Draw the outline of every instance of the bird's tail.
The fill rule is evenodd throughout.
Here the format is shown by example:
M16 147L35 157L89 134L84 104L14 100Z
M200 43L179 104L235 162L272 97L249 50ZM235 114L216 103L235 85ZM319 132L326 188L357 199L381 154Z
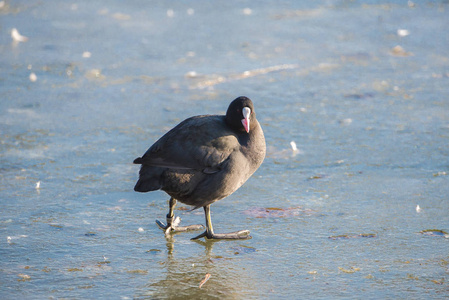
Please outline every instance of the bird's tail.
M134 188L135 192L147 192L151 191L158 190L162 187L161 180L161 176L163 171L163 168L147 166L142 164L139 174L139 179L136 184ZM137 159L134 161L136 164Z
M136 158L133 162L135 164L142 164L143 163L143 159L140 157Z

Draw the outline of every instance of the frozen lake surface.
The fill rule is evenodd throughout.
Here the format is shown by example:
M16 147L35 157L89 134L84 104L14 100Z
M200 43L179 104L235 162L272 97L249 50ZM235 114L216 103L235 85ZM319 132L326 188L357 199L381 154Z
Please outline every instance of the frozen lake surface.
M26 1L0 1L0 298L5 299L259 299L376 298L445 299L449 297L449 65L449 5L447 1L260 1L170 1ZM197 232L177 234L167 239L153 221L166 217L168 196L162 192L140 194L133 191L139 168L131 162L168 130L187 117L202 114L223 114L231 100L242 94L253 99L267 142L267 156L263 165L241 189L210 207L216 233L250 229L253 239L242 241L196 242L190 240ZM186 224L204 223L203 210L191 211L181 205L176 212ZM207 273L211 278L198 288ZM17 29L14 42L10 31Z

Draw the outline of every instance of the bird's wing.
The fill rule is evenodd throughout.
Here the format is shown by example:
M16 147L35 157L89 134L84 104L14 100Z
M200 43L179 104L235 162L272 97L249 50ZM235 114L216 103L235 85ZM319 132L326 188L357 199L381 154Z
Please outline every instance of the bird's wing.
M200 170L206 173L214 173L220 171L220 166L240 145L237 138L225 123L224 116L197 116L185 120L168 132L155 143L148 150L140 159L136 159L135 163L138 163L152 166L179 169L191 169Z

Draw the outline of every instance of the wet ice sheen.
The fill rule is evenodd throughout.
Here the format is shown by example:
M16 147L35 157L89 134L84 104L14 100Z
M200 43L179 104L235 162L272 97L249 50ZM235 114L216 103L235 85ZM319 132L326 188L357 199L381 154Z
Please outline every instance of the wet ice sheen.
M246 3L176 2L129 3L121 2L8 1L0 5L2 17L0 84L0 258L0 297L5 299L74 298L168 299L177 297L233 299L288 298L444 298L448 296L449 231L448 139L449 135L447 3L440 1L415 2L283 2L274 7L271 2ZM229 101L242 94L253 99L267 140L268 154L263 165L242 188L212 209L216 230L223 233L248 228L253 238L249 241L191 242L189 234L178 234L166 239L153 221L167 214L167 197L161 192L140 195L132 191L139 170L130 163L141 151L180 121L195 114L224 113ZM203 212L182 209L175 211L187 223L203 223ZM19 43L10 38L13 27L29 40ZM208 273L210 278L199 288Z

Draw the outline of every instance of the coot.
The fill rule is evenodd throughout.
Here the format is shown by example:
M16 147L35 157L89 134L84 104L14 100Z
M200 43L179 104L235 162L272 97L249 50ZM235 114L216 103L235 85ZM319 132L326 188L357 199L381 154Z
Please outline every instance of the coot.
M213 230L210 214L210 205L216 201L224 198L237 191L258 168L264 160L266 149L264 134L256 116L253 104L249 98L242 96L232 101L225 115L206 115L196 116L186 119L168 132L149 148L143 156L134 160L134 164L141 164L139 179L136 184L134 190L138 192L147 192L161 189L171 196L169 203L169 212L166 217L167 221L166 225L159 221L155 221L167 234L173 231L183 231L201 229L203 225L193 225L185 227L178 226L180 219L174 217L174 207L178 201L196 208L203 207L205 212L206 222L206 231L193 239L204 237L208 239L243 239L250 238L248 229L226 234L216 234Z

